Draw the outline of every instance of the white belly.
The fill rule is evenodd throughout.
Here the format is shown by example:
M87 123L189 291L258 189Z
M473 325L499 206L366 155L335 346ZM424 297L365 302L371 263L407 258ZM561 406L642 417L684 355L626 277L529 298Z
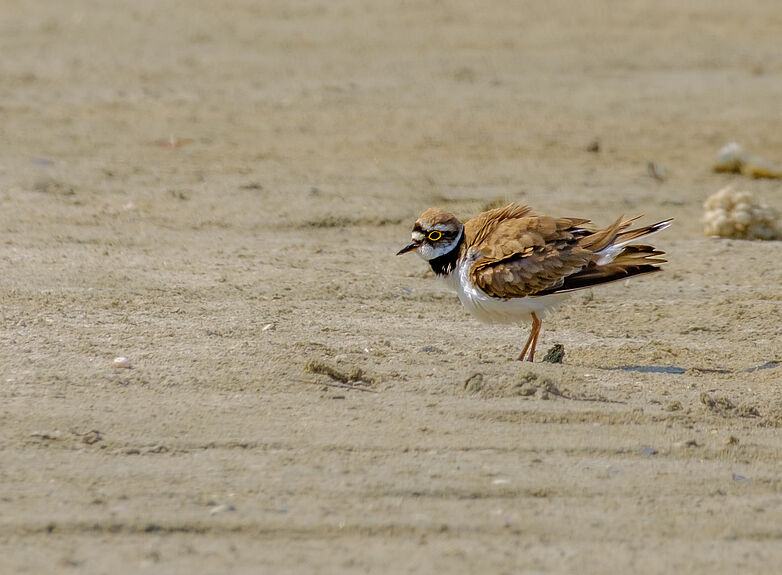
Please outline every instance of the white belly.
M469 281L469 271L472 261L466 260L459 265L453 272L444 278L447 284L456 291L461 302L471 315L482 322L500 324L515 324L531 322L531 314L535 312L539 319L543 319L547 313L554 310L567 298L569 294L554 294L532 297L509 298L505 299L490 296Z

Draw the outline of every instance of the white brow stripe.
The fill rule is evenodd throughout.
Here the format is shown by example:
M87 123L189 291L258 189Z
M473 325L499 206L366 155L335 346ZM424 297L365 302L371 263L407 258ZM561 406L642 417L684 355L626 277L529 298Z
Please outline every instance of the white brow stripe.
M412 240L415 241L423 241L424 237L425 237L423 233L418 231L413 231L412 234Z

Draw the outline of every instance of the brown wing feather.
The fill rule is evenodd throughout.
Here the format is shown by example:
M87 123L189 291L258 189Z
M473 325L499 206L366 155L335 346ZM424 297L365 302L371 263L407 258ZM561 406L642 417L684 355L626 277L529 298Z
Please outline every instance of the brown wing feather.
M665 261L659 258L663 253L650 246L626 246L610 263L598 265L598 253L618 241L626 242L656 231L658 224L637 230L625 231L636 218L625 220L621 217L608 227L595 231L585 230L582 226L590 221L579 218L555 218L536 214L528 206L511 205L486 212L464 223L467 250L477 250L481 257L474 262L470 270L470 280L489 295L501 298L523 297L570 291L659 270L657 266Z
M506 222L517 220L534 213L530 207L511 203L504 207L494 209L484 212L464 223L466 237L470 239L473 244L482 244L495 230L500 225Z
M482 257L473 264L470 271L471 281L489 295L504 298L526 296L561 284L564 278L582 269L589 261L593 254L579 245L578 229L589 220L577 218L555 218L534 214L529 207L512 205L485 213L465 223L465 235L469 246L479 251Z
M640 216L623 221L624 216L620 216L614 223L604 229L595 231L583 237L580 242L581 246L593 252L601 251L611 245L633 221L637 220Z

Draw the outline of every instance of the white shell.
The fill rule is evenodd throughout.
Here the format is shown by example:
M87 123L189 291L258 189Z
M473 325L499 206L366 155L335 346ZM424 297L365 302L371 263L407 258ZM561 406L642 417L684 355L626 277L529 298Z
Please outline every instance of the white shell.
M744 163L747 158L747 152L737 142L729 142L720 149L717 156L717 165L731 165L735 163Z
M122 356L116 357L113 361L113 367L121 369L127 369L131 367L131 360L127 357Z

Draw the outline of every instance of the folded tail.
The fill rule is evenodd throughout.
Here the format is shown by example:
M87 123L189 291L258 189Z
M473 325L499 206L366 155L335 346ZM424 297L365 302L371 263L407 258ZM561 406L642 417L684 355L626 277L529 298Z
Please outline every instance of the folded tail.
M635 219L623 221L620 219L608 228L594 233L595 237L585 236L582 241L582 245L595 250L593 259L581 270L563 279L562 284L534 294L535 296L574 291L643 274L661 271L660 265L667 261L661 257L665 253L649 245L627 245L636 240L667 228L671 224L671 219L637 229L622 231Z

